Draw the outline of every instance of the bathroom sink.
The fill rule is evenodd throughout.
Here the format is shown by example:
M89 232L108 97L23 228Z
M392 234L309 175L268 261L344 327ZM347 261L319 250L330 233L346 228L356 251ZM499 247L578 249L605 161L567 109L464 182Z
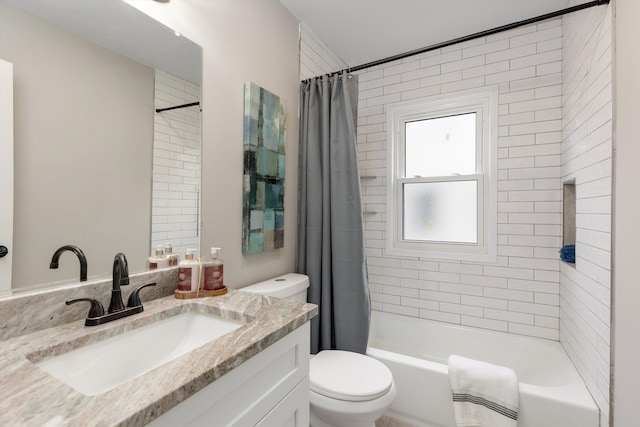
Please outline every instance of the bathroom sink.
M167 362L210 342L221 336L242 326L242 322L220 318L209 314L189 312L177 315L71 351L37 363L39 367L83 394L92 396L100 394L126 382Z

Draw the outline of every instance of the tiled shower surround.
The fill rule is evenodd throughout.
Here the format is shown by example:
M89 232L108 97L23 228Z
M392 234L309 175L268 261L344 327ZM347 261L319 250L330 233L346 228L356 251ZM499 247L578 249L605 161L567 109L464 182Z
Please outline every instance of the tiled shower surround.
M302 22L300 25L300 79L302 80L329 73L347 68L347 65L338 57Z
M363 181L363 199L366 211L378 212L365 217L369 280L374 309L435 320L552 339L559 339L559 257L561 226L561 119L562 19L556 19L456 45L359 72L360 89L358 127L358 144L361 174L378 178ZM483 263L385 255L387 145L386 104L449 93L487 86L498 86L498 261Z
M560 289L560 340L576 366L601 410L601 426L609 425L611 281L612 117L612 19L611 6L588 9L580 13L565 16L563 23L563 79L562 182L575 179L576 187L576 265L561 264Z
M611 6L596 8L403 59L359 72L358 152L361 175L377 177L361 181L365 212L365 230L372 308L376 310L562 341L601 410L601 426L608 426L610 281L611 131ZM498 148L498 260L494 263L469 262L385 255L387 146L386 107L392 103L496 85L499 89ZM558 252L562 245L562 182L575 178L577 193L577 264L561 264ZM333 55L302 23L301 28L301 79L346 68L343 63L331 68Z

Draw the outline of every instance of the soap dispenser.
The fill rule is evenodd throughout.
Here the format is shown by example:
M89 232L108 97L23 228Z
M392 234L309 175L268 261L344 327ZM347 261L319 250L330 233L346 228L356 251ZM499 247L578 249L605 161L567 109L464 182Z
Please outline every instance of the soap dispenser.
M224 288L223 277L223 261L219 257L219 251L222 249L215 247L211 247L210 256L202 261L203 273L203 282L201 287L206 290L218 290Z
M194 255L195 249L187 249L185 256L178 264L179 269L178 274L178 290L186 292L194 292L198 290L199 282L199 263L197 259L194 259Z
M157 245L155 251L154 255L150 256L148 260L148 265L149 269L154 269L168 267L169 265L169 258L164 254L164 250L161 245Z
M164 252L168 259L168 265L171 266L177 266L178 264L178 256L175 254L173 254L172 246L171 242L167 242L164 248Z

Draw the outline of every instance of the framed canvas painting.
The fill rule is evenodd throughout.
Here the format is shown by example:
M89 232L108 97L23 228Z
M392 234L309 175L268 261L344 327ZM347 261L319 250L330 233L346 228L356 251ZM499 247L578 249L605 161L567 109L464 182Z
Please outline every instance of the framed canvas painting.
M280 248L284 246L284 190L285 168L285 107L278 96L251 82L246 82L244 88L245 105L244 110L244 150L243 217L242 250L243 254L257 253Z

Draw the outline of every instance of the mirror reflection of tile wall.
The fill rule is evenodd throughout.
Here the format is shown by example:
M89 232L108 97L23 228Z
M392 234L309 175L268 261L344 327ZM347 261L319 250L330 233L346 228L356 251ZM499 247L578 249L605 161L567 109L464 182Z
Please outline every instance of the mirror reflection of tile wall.
M183 256L187 248L193 248L199 251L199 221L201 173L200 157L201 149L201 115L199 106L183 108L155 113L154 122L152 221L151 254L157 245L165 246L170 241L174 252ZM155 108L164 108L200 101L200 86L156 69L155 80Z

